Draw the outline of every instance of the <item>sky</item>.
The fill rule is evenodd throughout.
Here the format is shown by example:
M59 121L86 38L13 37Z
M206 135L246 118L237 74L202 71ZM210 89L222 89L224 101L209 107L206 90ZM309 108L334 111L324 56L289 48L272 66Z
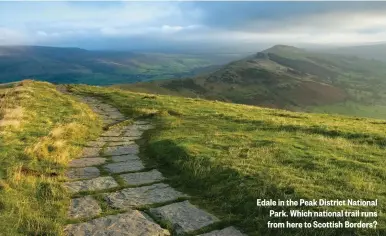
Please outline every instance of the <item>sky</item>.
M173 51L222 52L253 52L277 44L283 44L297 46L313 46L356 45L386 42L386 2L185 2L181 1L167 2L89 2L30 2L0 2L0 45L33 45L71 47L102 50Z

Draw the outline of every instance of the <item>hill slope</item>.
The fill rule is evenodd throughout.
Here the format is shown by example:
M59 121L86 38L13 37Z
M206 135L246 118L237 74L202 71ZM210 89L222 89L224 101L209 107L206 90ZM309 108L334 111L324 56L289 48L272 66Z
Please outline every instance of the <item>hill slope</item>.
M269 217L269 209L290 211L294 207L256 207L256 199L351 199L378 199L379 206L359 208L363 211L385 212L386 170L384 165L386 129L385 122L380 120L293 112L196 99L135 93L114 89L76 85L69 89L78 94L97 97L117 107L129 117L136 119L148 118L157 128L147 132L143 145L148 166L157 166L175 188L191 195L193 203L212 212L236 225L249 235L321 235L382 235L385 229L385 216L381 215L377 218L345 218L351 222L372 222L377 219L378 225L377 229L325 229L267 229L267 221L282 222L284 219ZM310 217L312 218L285 218L291 222L316 221L321 222L343 220L338 218ZM359 207L324 207L300 207L295 209L308 210L355 210Z
M116 83L128 83L156 79L174 78L187 76L191 76L206 70L213 71L213 66L227 62L230 60L224 56L205 57L197 55L186 55L151 53L141 53L106 51L90 51L77 48L62 48L30 46L0 46L0 83L19 81L26 78L36 78L56 83L79 83L99 85L108 85Z
M353 105L359 109L370 106L381 106L381 110L386 111L384 100L386 84L386 63L347 56L310 52L290 46L279 45L242 60L233 62L206 76L181 80L171 80L116 86L134 91L149 92L197 97L254 105L283 108L293 110L314 110L324 106L323 112L330 112L328 106L343 104ZM376 114L380 118L386 118L385 113L380 112ZM340 109L344 112L351 114L348 110Z
M140 151L147 154L140 159L146 160L146 167L153 168L157 165L173 187L192 196L193 203L217 215L228 223L236 225L248 235L295 235L300 236L317 235L384 235L386 219L384 213L376 217L327 218L323 217L287 218L291 222L316 221L321 222L343 220L368 223L378 222L376 229L339 228L283 229L267 229L267 221L281 222L280 218L269 217L269 209L288 211L294 207L256 207L256 199L364 199L369 200L378 199L378 207L297 207L302 210L355 210L385 213L386 171L384 164L386 132L385 122L381 120L294 112L196 99L135 93L111 88L81 85L72 85L67 88L77 94L96 97L116 107L130 119L146 118L156 127L144 134ZM101 122L87 106L68 94L61 94L49 83L25 81L14 86L0 86L0 231L6 235L62 235L63 226L67 223L65 216L70 199L62 186L65 180L64 171L69 160L77 156L86 142L95 138L101 131ZM95 195L99 202L105 201L104 195ZM103 214L112 209L102 205ZM213 225L220 228L224 225Z
M96 137L101 131L102 124L89 107L78 102L70 96L62 94L56 90L55 86L48 83L27 81L13 85L0 86L0 235L14 236L37 235L62 235L62 229L66 219L67 208L70 200L69 195L61 185L64 178L65 167L69 161L79 155L85 142L91 138Z

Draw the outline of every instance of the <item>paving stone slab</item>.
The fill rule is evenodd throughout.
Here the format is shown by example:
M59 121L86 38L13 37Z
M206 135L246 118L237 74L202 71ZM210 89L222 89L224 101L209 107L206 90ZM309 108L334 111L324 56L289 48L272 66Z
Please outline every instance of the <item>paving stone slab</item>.
M106 124L113 124L117 122L115 120L107 119L108 120L103 120L103 123Z
M100 172L98 168L94 167L86 167L82 168L75 168L71 169L66 172L66 176L70 179L74 180L79 179L86 179L95 178L100 176Z
M128 141L124 142L110 142L105 146L109 147L122 146L126 146L136 143L133 141Z
M102 107L100 108L106 112L106 114L111 115L122 115L117 108L115 108L111 106L104 106L106 107Z
M99 141L91 141L87 143L86 146L87 147L103 147L106 143L107 142Z
M110 117L108 118L114 122L114 123L118 123L125 120L123 117Z
M82 99L84 99L86 101L91 102L95 102L96 104L97 100L97 99L93 97L83 97L82 95Z
M124 116L122 114L114 113L110 113L112 114L108 114L111 119L114 119L119 120L124 119Z
M122 162L112 163L105 165L103 167L111 173L119 173L128 172L139 171L145 169L145 167L142 162L143 161L137 160L129 160L131 161L126 161Z
M138 154L139 152L139 148L137 144L132 144L127 146L123 146L107 147L104 151L104 155L114 156L118 155L131 154Z
M68 217L73 219L84 218L91 218L96 216L100 214L102 210L98 204L98 203L94 198L90 196L85 196L87 197L84 197L72 199L69 208L68 213Z
M118 109L112 106L108 106L110 107L104 107L104 109L103 110L107 112L118 112Z
M119 162L134 161L138 161L142 160L136 155L132 154L126 154L128 155L112 156L112 161L115 162Z
M144 132L136 129L126 129L128 130L124 131L123 136L128 137L141 137L143 133Z
M217 222L220 222L218 218L200 209L193 205L188 201L184 201L156 208L151 208L150 211L151 214L160 219L165 220L172 223L174 229L177 235L188 233L202 228Z
M132 124L139 125L146 125L151 123L148 121L134 121L134 123Z
M101 151L101 148L95 147L85 147L82 152L82 157L95 157L99 156L99 152Z
M77 168L81 167L85 167L99 165L104 164L106 160L106 158L96 157L94 158L83 158L75 159L70 162L68 166L71 167Z
M119 112L119 111L116 107L112 106L104 106L103 109L104 111L109 112Z
M121 136L119 135L123 132L120 130L112 129L114 130L109 130L105 132L100 136L105 137L116 137Z
M100 109L107 110L117 111L117 108L114 107L108 104L100 102L101 101L97 101L99 102L98 106Z
M162 228L143 213L135 210L128 212L123 214L113 215L95 219L91 221L83 223L68 225L65 228L65 235L70 236L170 236L170 232L167 230Z
M108 189L113 188L118 186L118 185L114 179L110 176L105 176L107 177L100 177L92 179L65 183L66 188L72 193L76 193L86 191L94 191Z
M145 131L151 129L155 128L154 127L154 126L150 124L145 124L147 125L135 125L136 129L141 131Z
M144 172L132 173L120 175L120 176L127 184L132 185L138 185L152 183L159 181L161 181L165 179L159 171L155 170L150 170L152 171Z
M98 107L95 108L99 111L97 112L100 116L104 117L108 117L106 113L103 109L101 109Z
M246 235L240 232L240 231L233 227L227 227L227 228L220 230L216 230L205 234L197 235L200 236L246 236Z
M108 105L107 106L103 104L100 108L106 112L106 113L111 114L109 113L114 114L121 114L118 109L112 106Z
M161 203L176 200L181 197L185 197L187 196L175 190L168 185L163 183L162 183L152 185L134 188L128 188L112 193L106 194L105 198L109 205L115 208L122 209L129 209L133 207L145 206L150 204Z
M118 112L120 111L116 109L113 109L109 108L105 109L101 108L106 112L107 115L112 116L123 116L122 113Z
M97 139L97 141L110 142L126 142L135 140L141 138L139 137L101 137Z

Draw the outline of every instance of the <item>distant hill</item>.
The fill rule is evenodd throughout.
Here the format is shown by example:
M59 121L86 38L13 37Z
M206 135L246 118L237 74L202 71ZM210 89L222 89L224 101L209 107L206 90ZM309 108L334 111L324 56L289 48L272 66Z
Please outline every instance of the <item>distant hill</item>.
M180 80L155 81L147 83L140 83L128 85L118 85L117 87L125 88L134 91L178 95L203 98L238 103L296 110L341 113L346 114L371 116L381 118L386 118L386 108L384 103L386 83L386 63L379 61L363 59L353 56L349 56L312 52L294 47L283 45L278 45L244 59L232 62L214 72L207 75ZM371 108L375 108L374 114L367 114L372 112Z
M371 59L386 61L386 43L383 44L369 45L360 46L346 47L344 47L325 50L324 51L326 52L339 54L350 55Z
M64 48L32 46L0 46L0 83L18 81L27 78L35 78L56 83L80 83L98 85L110 85L116 83L129 83L139 81L176 78L196 75L204 71L212 71L217 65L226 63L234 59L233 55L226 55L210 56L150 53L141 53L110 51L92 51L76 48Z

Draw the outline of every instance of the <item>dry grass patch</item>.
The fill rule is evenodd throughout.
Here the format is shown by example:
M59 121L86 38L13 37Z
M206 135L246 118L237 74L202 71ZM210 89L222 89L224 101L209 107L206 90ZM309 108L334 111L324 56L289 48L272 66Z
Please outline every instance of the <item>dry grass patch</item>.
M0 126L7 127L7 126L11 126L15 128L20 128L21 122L23 118L23 108L21 107L17 107L12 109L10 108L6 108L2 110L1 115Z
M71 123L64 125L60 125L52 130L49 135L40 138L37 142L30 146L25 149L25 154L31 158L49 160L55 163L60 164L66 165L71 158L80 152L81 146L68 145L73 140L69 140L69 137L75 138L79 138L80 134L87 132L87 126L76 123Z
M57 91L54 85L43 82L37 82L29 80L21 82L2 95L1 109L0 142L0 232L7 236L20 235L62 235L62 228L65 221L66 208L69 201L68 195L60 182L64 179L63 173L69 160L78 156L84 144L90 139L96 137L101 131L102 124L88 106L80 103L69 95L65 95Z

